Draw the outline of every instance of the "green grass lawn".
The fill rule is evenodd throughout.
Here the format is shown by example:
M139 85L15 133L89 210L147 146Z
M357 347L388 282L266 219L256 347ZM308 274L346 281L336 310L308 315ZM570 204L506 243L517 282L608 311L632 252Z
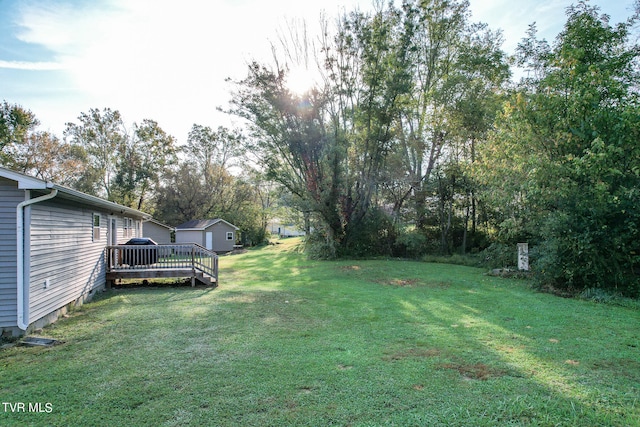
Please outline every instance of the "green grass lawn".
M6 404L0 408L0 425L87 426L329 426L485 426L508 425L541 426L640 426L640 312L634 309L561 298L532 291L525 281L485 276L483 270L466 267L393 260L323 262L307 260L295 247L296 240L220 259L220 288L173 287L113 290L40 333L65 342L50 348L15 347L0 351L1 402L42 403L43 412L12 412Z

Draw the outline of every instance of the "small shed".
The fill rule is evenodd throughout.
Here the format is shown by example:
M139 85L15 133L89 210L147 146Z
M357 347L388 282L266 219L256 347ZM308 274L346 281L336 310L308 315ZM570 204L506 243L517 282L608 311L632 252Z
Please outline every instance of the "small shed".
M174 232L174 228L170 226L160 222L152 219L146 221L142 223L144 237L149 237L157 243L162 244L172 244L172 233Z
M177 226L175 229L175 239L177 244L190 243L195 243L215 252L228 252L233 250L236 242L238 227L222 219L199 220L192 220Z

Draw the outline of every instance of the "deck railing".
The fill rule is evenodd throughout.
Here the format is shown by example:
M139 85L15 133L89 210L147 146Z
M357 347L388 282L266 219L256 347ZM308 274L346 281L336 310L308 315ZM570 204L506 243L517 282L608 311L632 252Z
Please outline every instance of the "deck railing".
M106 246L106 252L107 272L120 272L154 270L186 270L190 269L204 273L213 278L218 279L218 255L197 244L162 244L160 245L128 245Z

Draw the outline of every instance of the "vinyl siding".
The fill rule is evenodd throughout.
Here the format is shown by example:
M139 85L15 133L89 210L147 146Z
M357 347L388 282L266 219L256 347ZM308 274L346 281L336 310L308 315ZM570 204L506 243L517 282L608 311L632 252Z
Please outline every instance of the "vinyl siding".
M33 322L87 294L92 290L105 285L104 249L108 242L108 230L112 216L107 212L66 202L59 199L32 205L28 210L30 221L30 247L29 296L30 300L29 323ZM128 237L124 236L124 218L115 215L116 220L117 242L121 243ZM100 236L96 241L93 237L93 213L100 214ZM49 285L45 289L45 284L48 279ZM133 235L138 235L134 227Z
M235 244L236 234L236 229L223 222L219 222L205 229L205 232L213 232L213 251L218 252L227 252L232 251ZM233 232L233 240L226 240L226 236L227 232Z
M176 230L176 243L179 244L195 243L205 247L204 233L200 230Z
M16 238L16 206L25 199L25 192L22 190L18 190L16 182L0 178L0 327L15 327L17 324L17 307Z
M171 244L171 231L167 228L152 222L143 222L143 236L148 237L160 244Z
M227 252L232 251L236 240L236 229L223 222L218 222L202 230L176 230L176 243L180 244L185 243L196 243L206 248L206 233L210 231L213 235L213 241L212 250L215 252ZM233 232L234 236L233 240L226 240L226 232Z

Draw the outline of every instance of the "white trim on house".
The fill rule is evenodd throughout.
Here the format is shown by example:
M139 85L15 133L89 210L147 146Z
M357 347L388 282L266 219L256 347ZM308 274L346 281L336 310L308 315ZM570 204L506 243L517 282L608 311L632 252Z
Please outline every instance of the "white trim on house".
M239 227L236 226L223 219L218 218L220 219L213 220L212 222L206 224L205 226L196 228L180 228L179 226L175 228L175 229L183 231L202 231L212 226L221 222L222 222L239 231Z
M141 217L145 220L150 220L153 216L135 209L124 206L98 197L83 193L73 189L19 173L0 166L0 176L17 182L18 184L18 189L31 190L41 190L54 189L58 190L59 194L68 200L86 203L95 206L118 213L122 215L128 214L137 217Z
M29 325L29 298L28 289L24 289L28 284L28 280L25 280L25 252L24 248L25 244L24 210L27 206L54 198L58 195L58 190L53 189L50 193L39 197L28 199L18 204L16 208L16 239L17 248L16 261L17 287L17 327L26 331Z
M167 229L170 231L175 231L175 227L172 227L159 221L156 220L152 218L151 219L147 219L143 221L145 222L149 222L155 224L159 226Z
M18 189L39 189L43 190L45 189L52 188L54 184L10 170L0 167L0 176L17 182L18 184Z
M12 333L53 322L61 311L66 309L68 304L80 302L90 298L93 292L105 283L104 258L104 249L109 243L112 218L121 223L126 222L129 234L139 234L142 221L152 219L149 214L65 187L12 171L0 166L0 189L5 195L0 202L1 220L15 225L15 231L2 227L3 254L12 254L11 258L0 259L0 292L8 299L0 305L0 333L8 330ZM98 216L100 220L99 227L94 224ZM67 254L78 255L67 259ZM96 233L100 234L98 239L93 239Z

